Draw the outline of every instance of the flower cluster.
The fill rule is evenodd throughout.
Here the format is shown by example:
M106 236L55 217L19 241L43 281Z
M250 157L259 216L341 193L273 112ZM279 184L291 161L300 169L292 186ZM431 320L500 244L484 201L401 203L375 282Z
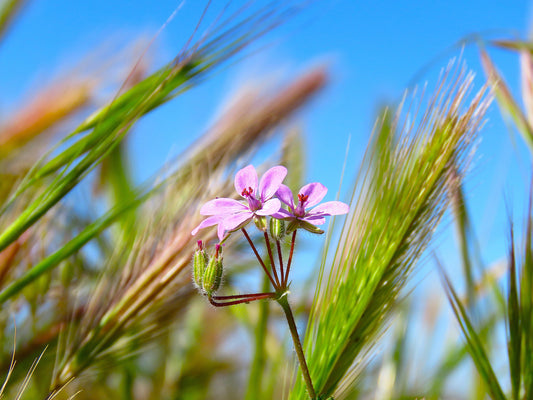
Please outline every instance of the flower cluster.
M201 207L200 214L208 216L191 232L194 236L200 229L216 225L220 241L224 240L228 232L232 232L242 228L253 220L260 229L266 230L265 217L269 216L273 218L288 221L287 233L302 228L314 233L324 233L317 226L324 224L326 216L346 214L349 210L348 205L338 201L332 201L317 205L325 196L328 188L319 183L311 183L302 187L298 193L296 204L292 191L282 183L287 174L286 168L282 166L276 166L268 170L262 177L258 184L258 176L254 167L250 165L237 172L234 183L236 191L245 201L240 201L230 198L218 198L208 202ZM282 207L282 203L287 206L287 210Z
M218 237L221 243L234 231L241 230L248 242L264 272L272 284L275 291L229 295L215 295L221 284L223 269L220 243L216 245L214 255L210 258L204 249L202 241L198 241L198 248L193 259L193 280L199 290L213 306L222 307L268 299L277 301L284 311L310 397L314 399L316 395L302 349L293 315L288 300L289 276L293 255L297 230L301 228L314 233L324 233L317 227L325 223L325 216L346 214L350 209L345 203L334 201L319 204L327 193L327 188L318 182L312 183L302 186L295 199L291 189L282 183L288 173L284 166L276 166L268 170L259 180L255 168L251 164L237 172L234 182L235 188L243 200L228 198L217 198L206 203L201 207L200 214L207 216L192 232L194 236L200 229L217 225ZM264 261L244 226L252 221L263 232L268 262ZM286 233L292 233L289 256L285 263L281 243ZM277 257L273 256L277 249Z

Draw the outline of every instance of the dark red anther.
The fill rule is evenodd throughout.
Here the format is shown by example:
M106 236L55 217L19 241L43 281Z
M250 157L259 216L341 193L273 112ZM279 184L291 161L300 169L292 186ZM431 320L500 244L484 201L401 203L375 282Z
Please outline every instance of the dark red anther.
M308 195L298 194L298 199L301 204L302 204L307 201L309 196Z
M198 248L199 250L203 250L203 244L202 240L198 240L197 242Z
M244 197L248 197L252 195L253 191L254 190L250 187L247 188L246 188L242 191L241 195Z
M215 247L215 258L218 259L219 255L219 251L221 246L220 244L216 244Z

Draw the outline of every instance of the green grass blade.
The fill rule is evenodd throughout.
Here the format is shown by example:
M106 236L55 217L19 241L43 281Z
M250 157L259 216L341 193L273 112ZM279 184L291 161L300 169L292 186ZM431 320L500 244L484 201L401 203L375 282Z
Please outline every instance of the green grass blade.
M56 266L62 261L76 252L91 240L112 224L119 218L126 213L134 209L151 195L154 192L150 191L140 195L133 199L113 209L87 226L74 238L65 244L59 249L32 267L20 277L0 292L0 305L20 292L25 287Z
M512 388L512 398L515 400L519 399L521 380L521 348L522 340L521 333L520 308L517 281L516 261L515 254L513 229L511 225L510 234L509 265L507 310L508 328L508 352L510 371L510 376Z
M533 153L533 129L516 102L505 82L499 73L485 50L481 48L481 62L487 76L487 78L492 87L500 109L503 115L509 115L524 140L532 153Z
M473 310L475 302L475 284L473 267L474 263L472 249L474 238L470 221L470 217L467 209L463 187L460 183L454 183L451 193L451 202L454 219L456 226L457 240L461 256L463 271L467 289L467 305L469 310Z
M520 292L519 296L520 302L520 320L521 334L523 341L522 345L523 347L521 358L524 387L525 397L529 397L533 395L533 361L531 355L533 351L533 296L532 292L533 288L533 255L532 244L533 232L532 209L533 195L530 193L530 198L529 211L526 229L524 259L520 279L519 277L520 287Z
M106 190L111 207L125 203L136 195L128 162L125 143L121 142L109 155L108 157L104 159L99 172L99 186ZM133 241L133 234L137 220L137 216L134 209L121 217L119 221L120 227L120 232L126 241Z
M0 5L0 41L5 34L10 24L15 16L22 6L27 0L2 0L2 2Z
M493 400L505 400L506 398L496 375L492 367L488 357L483 347L482 341L475 329L463 305L449 279L441 268L442 275L442 280L448 299L468 345L468 349L479 373L486 385Z

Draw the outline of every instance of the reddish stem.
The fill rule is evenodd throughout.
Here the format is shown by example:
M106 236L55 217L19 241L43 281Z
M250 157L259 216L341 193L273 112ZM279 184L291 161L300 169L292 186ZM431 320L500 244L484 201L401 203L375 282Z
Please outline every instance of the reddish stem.
M268 232L264 232L264 235L267 249L270 261L272 271L277 284L276 289L280 289L280 282L278 277L274 260L271 249L269 237L267 233Z
M283 288L285 288L284 277L284 269L282 255L281 245L279 240L276 240L277 249L279 260L280 268L280 272L282 283L281 281L282 287Z
M212 296L208 296L209 301L213 306L218 307L222 307L240 304L244 303L248 303L253 301L271 298L275 298L275 293L266 293L262 294L259 294L253 297L250 297L232 301L221 303L217 302Z
M297 230L294 230L293 233L292 237L291 246L286 272L284 282L283 280L283 285L285 288L288 282L289 273L292 261L293 254L294 250L296 234Z
M266 274L270 280L272 284L276 290L278 288L275 281L274 280L268 270L258 252L256 248L248 234L244 228L241 228L241 230L248 241L252 249L263 269Z
M274 295L276 293L274 292L268 292L266 293L260 293L240 294L235 295L217 296L213 296L211 297L215 300L227 300L231 299L248 298L252 298L256 296L260 296L268 294L270 295Z

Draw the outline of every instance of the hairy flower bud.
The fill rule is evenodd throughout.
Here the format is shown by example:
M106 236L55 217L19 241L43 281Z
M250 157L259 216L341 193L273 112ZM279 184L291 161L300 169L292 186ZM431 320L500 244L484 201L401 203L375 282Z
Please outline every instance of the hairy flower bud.
M202 288L202 284L203 276L207 266L209 258L204 249L202 241L198 241L198 250L194 253L193 260L193 279L196 286L200 289Z
M275 218L270 218L270 226L269 224L271 238L272 237L276 240L281 240L285 234L285 222L282 220Z
M214 256L208 262L202 277L202 287L206 294L210 295L217 291L220 287L223 270L222 258L220 255L220 245L216 244L216 252Z

